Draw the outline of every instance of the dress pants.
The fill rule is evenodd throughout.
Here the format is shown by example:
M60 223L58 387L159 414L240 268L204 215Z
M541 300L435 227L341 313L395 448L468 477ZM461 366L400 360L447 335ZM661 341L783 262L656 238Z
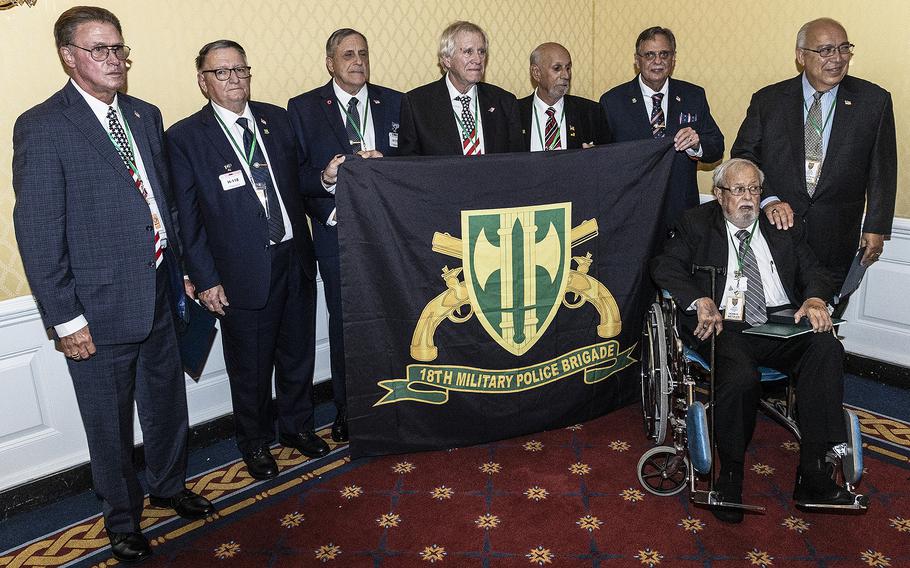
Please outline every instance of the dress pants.
M346 405L346 376L344 354L343 321L341 291L341 276L339 256L318 257L319 270L324 284L324 290L329 316L330 359L333 391L333 400L336 407L340 408Z
M156 272L155 316L150 334L141 343L96 345L97 353L87 360L67 360L88 442L94 488L102 503L106 528L116 532L137 532L143 507L143 493L132 462L134 444L133 405L135 401L143 437L147 479L150 493L158 496L169 497L185 489L186 447L188 425L185 382L175 330L166 268L163 264Z
M761 390L758 366L766 366L784 372L795 382L798 411L798 424L803 444L819 444L827 446L846 441L846 430L843 415L843 346L832 333L810 333L784 340L744 334L732 329L726 323L723 332L717 337L715 350L716 404L715 420L718 455L723 469L742 473L745 453L754 431ZM704 342L698 349L705 356L709 356L710 342Z
M315 353L315 283L304 276L301 262L293 242L289 240L270 247L271 267L269 296L263 308L254 310L240 309L228 305L221 320L222 337L225 359L231 390L236 440L241 453L248 453L275 440L272 404L272 378L274 369L276 388L276 401L279 433L292 434L314 428L312 388ZM230 298L229 286L225 286L228 302Z

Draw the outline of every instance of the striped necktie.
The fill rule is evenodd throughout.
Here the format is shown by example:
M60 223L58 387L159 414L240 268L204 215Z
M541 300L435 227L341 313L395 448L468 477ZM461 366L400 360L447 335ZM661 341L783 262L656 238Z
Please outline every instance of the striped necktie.
M652 97L652 110L650 120L652 131L652 135L655 139L659 139L665 137L665 116L661 105L664 94L662 93L655 93Z
M761 277L755 254L749 243L750 232L744 229L737 231L736 236L740 241L739 255L742 260L742 274L748 279L745 295L745 321L752 326L761 325L767 321L767 310Z
M549 107L546 111L547 116L548 116L545 127L545 150L561 149L560 127L555 118L555 110L553 107Z
M243 146L245 151L248 155L252 147L253 162L250 166L250 173L255 187L265 189L268 234L270 241L276 244L280 243L285 235L285 227L277 194L272 183L270 170L258 141L253 149L254 139L248 123L248 119L244 117L239 117L236 122L243 128Z

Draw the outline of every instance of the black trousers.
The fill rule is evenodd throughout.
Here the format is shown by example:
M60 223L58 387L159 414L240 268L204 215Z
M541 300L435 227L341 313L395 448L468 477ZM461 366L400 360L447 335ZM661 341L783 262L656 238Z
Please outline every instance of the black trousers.
M832 333L810 333L784 340L744 334L726 327L717 338L715 350L716 402L715 422L718 454L723 469L738 472L742 471L746 449L753 435L761 390L758 366L767 366L785 373L795 382L798 411L798 424L803 444L834 444L846 441L846 431L842 408L843 396L843 346ZM708 356L711 344L707 341L698 347L704 356Z
M272 411L272 377L274 371L278 425L280 433L292 434L313 428L312 386L315 352L315 282L304 276L301 263L292 240L270 247L271 267L269 298L264 307L256 310L238 309L228 305L221 320L222 338L225 359L231 390L236 440L241 453L248 453L263 445L273 443L275 418Z
M135 400L143 438L149 493L168 498L184 488L186 464L186 446L188 422L185 383L169 297L167 271L163 265L157 270L155 315L152 330L146 339L138 343L106 345L96 345L97 353L87 360L67 360L88 442L94 489L102 501L106 528L118 532L139 532L144 496L132 462L134 444L133 405Z
M346 376L344 354L343 321L341 291L341 281L340 262L338 256L318 257L319 270L322 277L329 315L329 323L330 356L332 379L334 405L339 408L346 405Z

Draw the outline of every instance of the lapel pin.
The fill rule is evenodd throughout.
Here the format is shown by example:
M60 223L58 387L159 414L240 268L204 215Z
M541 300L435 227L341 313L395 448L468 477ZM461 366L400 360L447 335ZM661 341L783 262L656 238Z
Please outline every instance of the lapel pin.
M495 111L495 107L490 107L488 110L488 112L492 112L491 113Z
M844 102L845 105L850 106L852 105L852 101L848 100L845 99Z
M263 128L263 132L265 135L269 135L270 134L269 129L265 128L264 130Z
M573 125L569 125L569 130L573 132L575 131L575 126Z
M373 99L373 104L379 105L381 104L380 100L376 99Z
M681 98L677 95L675 98L675 99L677 102L681 102Z
M136 118L141 118L141 117L139 113L139 112L134 110L134 114Z
M327 99L326 102L327 105L331 105L332 103L332 99Z
M523 129L522 132L523 135L527 133L526 129Z
M223 166L225 170L226 171L230 171L232 168L232 164L228 163Z
M267 125L267 121L263 118L260 118L260 123L264 125Z
M632 98L632 102L633 104L637 103L637 98L632 97L634 98Z

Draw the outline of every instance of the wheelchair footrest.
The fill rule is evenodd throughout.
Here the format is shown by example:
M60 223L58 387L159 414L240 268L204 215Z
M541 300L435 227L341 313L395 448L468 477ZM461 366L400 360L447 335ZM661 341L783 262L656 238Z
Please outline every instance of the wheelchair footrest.
M691 498L692 502L710 507L732 508L757 512L764 512L765 508L761 506L727 502L722 501L720 494L716 491L707 491L699 490L691 493Z
M824 503L796 502L796 506L800 508L813 510L820 509L858 510L868 510L869 500L867 496L860 494L853 494L853 501L846 503L837 503L839 504Z

